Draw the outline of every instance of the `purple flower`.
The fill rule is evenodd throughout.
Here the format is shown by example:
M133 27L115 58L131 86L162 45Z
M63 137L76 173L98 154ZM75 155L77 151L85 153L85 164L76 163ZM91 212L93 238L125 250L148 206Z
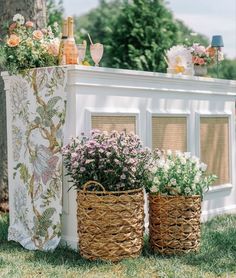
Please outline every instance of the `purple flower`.
M137 168L141 171L144 169L144 159L147 159L147 154L144 150L138 136L124 133L118 133L116 130L111 133L107 133L96 130L93 130L90 137L83 136L81 139L77 138L73 139L73 143L68 145L68 154L64 159L69 174L71 174L75 184L79 187L87 181L93 179L97 180L108 190L122 190L130 188L137 188L142 186L142 182L143 176L138 173Z
M71 154L72 159L73 159L77 158L78 154L74 152L74 153Z
M128 162L130 164L134 164L135 163L135 159L131 158L130 158Z
M73 168L77 168L79 165L79 164L76 160L72 165Z

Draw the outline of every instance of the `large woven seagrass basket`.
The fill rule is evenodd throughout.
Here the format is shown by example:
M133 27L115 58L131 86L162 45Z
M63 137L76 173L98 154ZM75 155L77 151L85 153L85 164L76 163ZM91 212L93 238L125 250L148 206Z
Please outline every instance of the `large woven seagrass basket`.
M80 254L85 258L92 260L100 259L103 260L118 261L124 258L134 258L140 255L143 245L144 219L144 196L143 189L139 189L126 191L112 192L105 191L101 184L93 181L90 181L84 185L83 190L78 191L77 198L78 210L77 208L78 228L79 246ZM103 191L88 191L87 187L92 184L102 187Z
M191 251L198 251L200 243L200 226L201 204L201 196L166 196L149 194L149 240L151 248L155 251L164 254L187 253Z

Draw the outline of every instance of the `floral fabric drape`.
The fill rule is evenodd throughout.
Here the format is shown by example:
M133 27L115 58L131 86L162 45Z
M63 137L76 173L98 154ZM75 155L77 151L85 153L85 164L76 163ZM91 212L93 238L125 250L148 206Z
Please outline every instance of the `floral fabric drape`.
M11 110L8 116L8 120L11 126L11 136L12 140L7 142L10 149L11 159L10 165L13 177L10 178L10 210L10 223L8 239L16 241L29 250L54 250L60 241L61 227L61 222L60 218L62 210L61 197L62 199L62 157L60 151L63 141L63 128L65 117L65 112L66 98L64 89L66 74L65 68L57 67L52 68L44 68L31 70L25 77L20 76L14 76L10 77L10 87L8 93L7 91Z

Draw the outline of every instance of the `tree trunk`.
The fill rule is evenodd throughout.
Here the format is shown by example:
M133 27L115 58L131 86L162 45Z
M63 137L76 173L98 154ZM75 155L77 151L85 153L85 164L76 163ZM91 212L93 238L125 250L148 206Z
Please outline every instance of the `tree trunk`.
M35 23L36 27L42 27L46 26L46 0L6 0L0 0L0 38L3 38L6 32L6 31L2 29L6 26L6 23L11 22L13 17L16 13L20 13L24 16L26 21L31 20ZM7 164L7 141L6 118L6 100L3 81L0 75L0 210L1 208L1 203L6 202L8 199ZM0 74L3 69L0 68Z

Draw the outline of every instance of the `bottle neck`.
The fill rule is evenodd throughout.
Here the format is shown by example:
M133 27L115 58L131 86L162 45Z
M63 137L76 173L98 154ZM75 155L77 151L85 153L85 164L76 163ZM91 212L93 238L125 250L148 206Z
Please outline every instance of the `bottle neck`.
M74 38L73 23L73 18L69 17L68 20L68 38Z
M68 19L64 20L63 25L62 37L60 38L65 39L68 37L68 24L67 20Z

